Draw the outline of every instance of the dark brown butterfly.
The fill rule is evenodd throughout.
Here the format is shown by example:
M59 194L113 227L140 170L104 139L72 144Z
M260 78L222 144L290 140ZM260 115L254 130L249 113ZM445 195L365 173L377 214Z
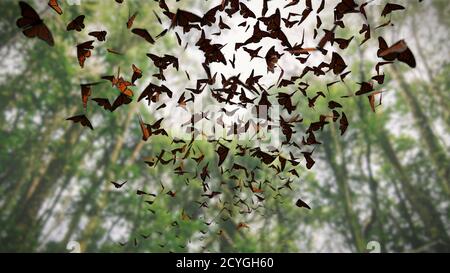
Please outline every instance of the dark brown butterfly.
M252 61L254 57L255 58L263 58L257 54L259 53L259 52L262 47L263 46L261 46L256 49L252 50L253 49L249 49L246 47L243 48L245 52L247 52L250 56Z
M404 10L405 8L404 6L397 4L387 3L384 8L381 14L381 16L385 16L384 17L394 11L400 10Z
M132 33L133 33L139 36L144 39L151 44L154 44L155 42L155 41L146 29L137 28L133 28L135 29L132 29Z
M23 33L26 37L31 38L37 37L46 42L53 47L54 43L53 37L50 31L43 21L32 7L26 3L20 0L19 4L21 9L21 15L23 16L16 21L16 25L21 28Z
M58 3L58 0L49 0L48 5L49 6L60 15L63 13L63 12L61 8Z
M338 38L334 39L334 43L335 41L339 46L340 49L346 49L349 45L352 40L353 40L353 35L351 38L347 39Z
M274 69L279 59L283 54L281 54L276 51L275 50L275 46L272 46L267 53L265 57L266 62L267 66L267 71L270 72L274 73Z
M65 120L70 120L74 122L75 123L79 123L83 126L88 127L92 130L94 130L88 118L83 114L81 115L79 115L68 118Z
M85 27L84 23L85 15L79 15L68 24L66 30L67 28L67 31L75 30L79 32Z
M132 99L128 96L122 93L114 100L112 106L108 99L104 98L93 98L92 100L96 102L98 105L102 107L106 110L108 110L112 112L114 111L119 107L123 105L128 104L132 102Z
M401 40L389 47L386 42L382 37L379 37L379 49L377 53L378 57L380 57L387 61L392 61L396 59L401 62L408 64L413 69L416 65L415 57L404 40Z
M159 68L160 73L153 76L157 76L157 77L162 80L166 80L165 79L163 72L170 65L171 65L178 70L179 68L179 64L178 60L179 59L174 56L166 54L165 55L161 57L150 53L146 54L153 62L155 66Z
M311 169L315 163L315 161L312 157L312 153L314 152L302 152L303 155L306 161L306 165L307 169Z
M349 124L346 116L344 112L342 112L342 115L340 121L340 126L339 128L341 132L341 134L342 136L345 132Z
M217 5L206 12L202 19L202 23L201 21L202 26L206 25L210 26L217 21L215 17L216 13L220 10L222 10L222 6L221 5Z
M232 29L225 23L224 23L222 18L220 15L219 20L219 25L218 25L220 29Z
M140 101L145 98L148 102L149 106L151 102L155 102L159 101L159 98L162 93L166 93L171 99L173 94L171 90L164 85L159 86L152 83L150 83L142 92L138 99L138 101Z
M219 145L218 149L216 151L219 157L218 166L219 166L223 163L227 156L230 149L222 144L218 143Z
M94 49L94 46L92 45L94 41L94 40L91 40L77 45L77 56L79 64L81 67L82 69L84 66L85 60L91 56L91 51L89 50Z
M335 101L331 100L330 102L329 100L328 107L329 109L342 108L342 105L339 103Z
M171 27L172 29L176 26L184 27L183 28L183 32L188 32L194 27L200 29L200 26L194 23L200 23L204 20L201 19L203 18L191 12L180 9L178 9L176 13L173 13L169 11L165 11L163 12L168 18L172 20Z
M374 91L372 82L363 82L361 83L357 83L362 86L361 87L355 94L356 95L362 95Z
M89 32L88 35L92 36L96 38L97 38L98 41L105 41L106 39L107 32L105 31L92 31L94 32Z
M148 193L144 191L140 190L137 190L136 193L136 195L147 195L151 196L156 197L156 194Z
M301 208L303 207L307 209L311 209L309 205L302 200L300 199L298 199L296 203L296 207L297 206Z
M116 189L119 189L120 188L127 183L127 181L121 182L123 183L118 183L114 181L110 181L111 185L112 183Z
M241 2L240 5L240 14L245 18L250 18L248 17L255 18L256 18L256 16L245 4Z
M331 61L329 65L331 69L332 69L334 74L338 75L342 73L345 69L347 66L345 63L345 62L341 56L338 53L334 52L333 52Z

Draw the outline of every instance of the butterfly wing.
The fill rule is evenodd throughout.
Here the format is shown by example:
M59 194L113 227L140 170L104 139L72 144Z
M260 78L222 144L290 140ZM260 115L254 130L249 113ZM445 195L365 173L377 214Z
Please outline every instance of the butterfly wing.
M406 50L399 54L398 53L397 59L401 62L403 62L407 64L412 68L415 68L416 66L416 61L414 56L412 52L408 47Z
M345 114L343 111L342 114L340 121L340 126L339 128L341 132L341 134L342 136L345 132L349 124Z
M26 19L34 21L39 21L40 19L40 18L37 12L28 4L25 2L21 1L20 0L19 5L21 9L21 14L23 17L23 19Z
M135 29L132 29L132 33L133 33L139 36L144 39L151 44L154 44L155 41L154 40L151 36L146 29L137 28L133 28Z
M62 10L58 3L58 0L49 0L48 5L49 6L56 12L60 15L64 12Z
M218 166L219 166L223 163L227 156L229 151L229 148L225 146L221 145L220 145L216 151L219 157L219 159Z
M51 32L46 25L42 23L42 24L39 25L33 28L37 28L37 37L46 42L47 42L48 45L53 46L54 46L54 40Z

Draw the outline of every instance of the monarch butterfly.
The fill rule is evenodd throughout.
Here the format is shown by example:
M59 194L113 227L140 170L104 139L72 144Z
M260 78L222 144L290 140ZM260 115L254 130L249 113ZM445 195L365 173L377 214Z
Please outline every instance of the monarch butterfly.
M21 13L22 17L17 20L16 25L21 28L23 33L26 37L31 38L37 37L46 42L51 46L54 46L54 40L52 35L50 31L38 14L30 5L25 2L21 1L19 3L21 9Z

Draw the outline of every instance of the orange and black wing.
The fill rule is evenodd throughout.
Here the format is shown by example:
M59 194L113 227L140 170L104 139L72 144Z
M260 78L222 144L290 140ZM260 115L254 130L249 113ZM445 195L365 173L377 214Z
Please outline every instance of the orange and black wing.
M58 0L49 0L48 5L49 6L56 12L57 12L60 16L63 12L60 6L59 5Z

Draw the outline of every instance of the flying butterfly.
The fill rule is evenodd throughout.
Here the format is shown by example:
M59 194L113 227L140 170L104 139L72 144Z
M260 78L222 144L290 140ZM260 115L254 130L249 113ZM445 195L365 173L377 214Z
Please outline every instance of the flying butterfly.
M413 69L416 65L416 61L414 56L412 52L404 40L401 40L389 47L386 42L382 37L379 37L379 49L377 52L377 56L387 61L392 61L396 59L401 62L405 63Z
M85 28L84 22L85 16L86 15L79 15L68 24L66 28L67 31L75 30L79 32L83 29Z
M91 130L95 130L94 129L91 124L88 118L83 114L81 115L79 115L67 118L66 120L69 120L74 122L75 123L79 123L83 126L85 127L89 127Z
M297 206L301 208L303 207L307 209L311 209L309 205L302 200L300 199L299 198L296 202L296 206Z
M138 28L134 28L133 30L132 28L132 33L133 33L139 36L144 39L151 44L154 44L155 42L155 41L146 29Z
M21 15L23 16L16 21L16 25L21 28L23 33L26 37L31 38L37 37L46 42L51 46L54 46L54 40L52 35L50 31L46 25L45 25L43 20L39 17L38 13L28 4L20 0L19 5L21 9Z
M98 41L105 41L106 39L107 32L105 31L92 31L94 32L89 32L88 35L93 37L97 38Z
M142 70L136 66L137 65L132 64L133 73L131 81L131 82L133 85L135 81L141 78L142 78Z
M94 41L95 40L91 40L77 45L77 56L79 64L83 69L84 65L84 64L87 58L88 58L91 56L91 52L90 50L94 49L94 46L92 45Z

